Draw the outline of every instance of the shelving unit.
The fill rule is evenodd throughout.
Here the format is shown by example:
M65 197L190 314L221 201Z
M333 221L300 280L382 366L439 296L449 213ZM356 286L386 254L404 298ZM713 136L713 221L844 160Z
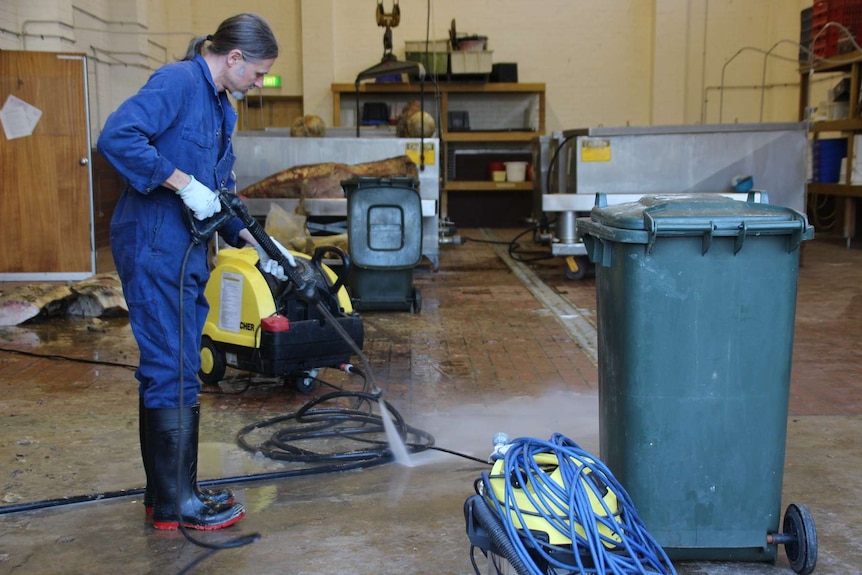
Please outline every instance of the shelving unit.
M303 104L301 96L270 95L261 95L253 94L243 99L238 106L238 130L260 130L275 127L290 127L296 118L303 115Z
M860 117L860 80L862 80L862 52L854 52L829 56L829 61L816 64L812 67L802 65L800 73L799 120L806 120L809 107L810 75L823 73L842 74L850 78L849 105L849 117L845 119L831 120L813 122L810 126L811 137L815 140L829 134L847 139L847 150L846 169L843 179L836 183L810 182L807 187L807 193L809 204L819 196L832 196L844 199L843 237L849 242L855 237L856 219L856 199L862 197L862 184L852 184L852 175L855 156L862 151L856 149L854 136L862 133L862 117Z
M532 140L545 132L545 83L528 83L450 82L435 84L427 82L424 87L424 109L434 117L441 143L441 216L448 215L448 194L460 192L532 192L532 182L493 182L486 169L488 159L499 155L499 161L514 159L530 161ZM396 117L402 107L420 95L420 85L416 83L362 83L358 92L360 115L363 103L384 102L390 106L390 115ZM357 108L357 92L355 84L332 84L333 102L333 125L343 127L344 116L354 116ZM471 129L463 131L450 129L448 118L450 111L467 112ZM352 120L362 122L361 117Z

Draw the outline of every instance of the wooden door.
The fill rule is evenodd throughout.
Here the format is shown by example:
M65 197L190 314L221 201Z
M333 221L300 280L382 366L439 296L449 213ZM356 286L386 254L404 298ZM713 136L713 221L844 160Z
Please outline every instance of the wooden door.
M16 51L0 51L0 103L3 128L0 134L0 280L14 281L83 279L95 274L90 163L90 140L86 86L87 72L85 55ZM29 136L21 125L39 113L38 120Z

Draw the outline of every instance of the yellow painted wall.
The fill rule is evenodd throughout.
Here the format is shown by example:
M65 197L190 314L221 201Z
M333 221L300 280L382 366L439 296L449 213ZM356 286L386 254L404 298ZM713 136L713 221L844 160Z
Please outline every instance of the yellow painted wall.
M575 127L726 122L795 121L798 107L798 63L799 13L811 0L535 0L430 0L416 0L400 0L401 22L393 31L394 52L404 59L404 41L445 37L454 18L459 32L487 35L495 62L517 62L521 81L547 83L547 130ZM255 11L269 19L281 44L281 54L272 71L282 76L283 86L264 93L303 95L306 110L331 121L331 82L352 83L357 73L381 60L383 31L375 22L376 0L248 0L240 4L223 0L191 0L182 4L166 0L53 0L40 1L37 15L30 0L6 0L0 10L0 49L81 51L91 56L91 101L95 133L113 107L138 88L156 65L182 56L191 37L214 32L219 22L238 11ZM819 102L834 80L820 77L814 83L812 102ZM28 24L30 35L23 34L25 21L56 19L58 24ZM395 0L382 0L383 9L390 12ZM94 48L132 54L111 56ZM764 53L772 48L773 54L764 64Z

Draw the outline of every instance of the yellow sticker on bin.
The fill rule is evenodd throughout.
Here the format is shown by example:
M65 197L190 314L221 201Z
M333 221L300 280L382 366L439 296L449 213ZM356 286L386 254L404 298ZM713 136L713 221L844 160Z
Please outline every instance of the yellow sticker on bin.
M420 158L420 147L418 142L409 142L405 144L405 153L415 164L434 165L435 163L435 142L425 142L423 146L424 154L424 158Z
M581 162L607 162L611 161L611 148L610 141L606 139L590 139L588 138L581 141Z

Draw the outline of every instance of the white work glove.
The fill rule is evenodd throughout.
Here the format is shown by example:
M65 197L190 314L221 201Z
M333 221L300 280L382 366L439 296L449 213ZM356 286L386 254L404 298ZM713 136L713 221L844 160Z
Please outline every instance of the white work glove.
M191 176L190 182L183 188L177 191L185 205L193 212L195 219L200 220L204 220L221 211L222 206L217 194Z
M275 260L269 257L261 246L255 245L260 261L260 266L261 270L272 275L281 281L285 281L287 277L282 266ZM270 236L270 238L286 258L291 267L296 267L296 262L294 256L274 238Z

